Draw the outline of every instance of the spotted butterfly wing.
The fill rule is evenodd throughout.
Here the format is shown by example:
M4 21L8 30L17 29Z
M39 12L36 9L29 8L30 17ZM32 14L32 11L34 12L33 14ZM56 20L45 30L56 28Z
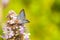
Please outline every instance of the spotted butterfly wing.
M26 19L26 18L24 9L23 9L19 12L21 13L17 16L18 20L21 20L22 24L30 22Z

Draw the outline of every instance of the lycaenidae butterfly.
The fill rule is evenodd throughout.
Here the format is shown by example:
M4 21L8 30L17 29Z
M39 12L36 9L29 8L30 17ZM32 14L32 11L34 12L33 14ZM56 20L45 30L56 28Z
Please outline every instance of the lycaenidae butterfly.
M25 13L24 9L22 9L17 17L19 21L20 19L22 23L22 24L27 23L31 22L30 21L26 19Z

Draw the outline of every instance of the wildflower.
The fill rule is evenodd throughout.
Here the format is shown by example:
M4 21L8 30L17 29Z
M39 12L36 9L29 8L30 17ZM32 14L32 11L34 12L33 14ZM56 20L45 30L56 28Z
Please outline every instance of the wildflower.
M23 15L21 20L19 19L18 19L18 17L14 11L12 9L10 12L9 10L9 15L7 17L10 19L6 22L8 23L3 27L3 33L4 33L2 37L3 38L5 38L7 40L13 39L14 40L24 40L22 39L26 40L29 40L29 37L30 33L26 33L27 30L25 29L24 24L25 22L22 21L26 19L24 19L24 17ZM19 18L21 17L21 16L20 14ZM23 11L22 10L22 12L23 12ZM21 14L22 14L22 13L21 12ZM24 16L24 13L23 14ZM22 19L23 19L23 20L22 20Z
M17 16L15 12L12 10L10 10L9 12L9 16L8 14L7 18L15 20L16 19L17 19L16 15Z
M5 7L8 5L9 1L10 0L2 0L2 4L4 8Z
M21 28L19 30L22 35L24 32L24 27L22 26L18 26Z
M7 39L8 39L8 35L6 34L5 33L2 37L2 38Z
M25 40L29 40L30 33L24 33L24 38Z
M10 39L12 36L14 36L14 35L13 31L10 31L8 35Z
M14 24L15 23L14 20L9 20L8 23L10 24Z

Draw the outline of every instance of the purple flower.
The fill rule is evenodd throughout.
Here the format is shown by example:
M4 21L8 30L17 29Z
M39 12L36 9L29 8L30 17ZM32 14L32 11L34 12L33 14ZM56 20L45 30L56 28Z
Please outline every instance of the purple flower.
M13 35L14 37L14 35L13 31L10 31L8 35L8 36L10 39Z
M22 26L18 26L21 28L19 30L22 35L24 32L24 27Z
M5 26L4 28L3 26L3 31L4 35L1 37L7 39L12 37L13 35L14 37L14 34L10 27Z
M2 38L7 39L8 39L8 35L6 34L5 33L2 37Z
M24 33L24 38L25 40L29 40L29 37L30 33Z
M7 27L3 27L3 33L7 33Z
M4 4L6 4L10 1L8 0L2 0L3 5Z

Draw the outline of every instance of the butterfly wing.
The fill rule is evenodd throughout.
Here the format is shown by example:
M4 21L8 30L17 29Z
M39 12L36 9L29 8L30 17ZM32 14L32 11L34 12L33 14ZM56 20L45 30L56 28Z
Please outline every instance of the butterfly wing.
M19 20L24 20L25 18L25 13L23 8L20 13L17 17Z
M25 12L23 8L18 16L17 15L18 20L21 20L23 24L26 23L27 23L30 21L26 20Z

